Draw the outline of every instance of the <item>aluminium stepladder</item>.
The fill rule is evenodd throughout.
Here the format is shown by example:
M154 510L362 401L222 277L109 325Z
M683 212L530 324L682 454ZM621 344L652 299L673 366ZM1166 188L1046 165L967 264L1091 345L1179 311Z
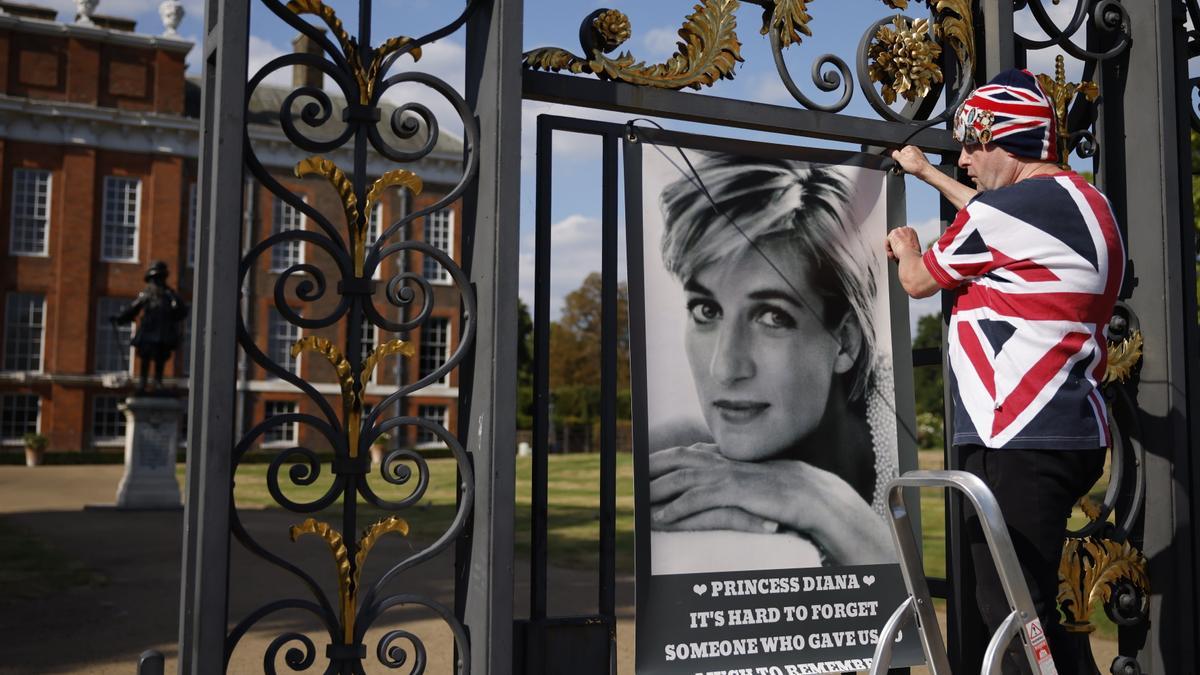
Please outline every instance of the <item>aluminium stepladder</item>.
M968 472L951 470L917 470L907 472L889 483L887 488L892 536L909 596L892 614L881 631L872 662L871 675L887 672L895 638L902 626L911 621L915 621L929 669L935 675L953 675L922 566L919 546L914 535L903 493L904 488L938 487L955 489L965 494L977 513L1011 612L990 640L986 650L981 671L982 675L998 674L1006 648L1014 637L1019 636L1032 672L1041 675L1057 675L1045 633L1035 612L1029 591L1017 561L1011 538L993 494L980 478Z

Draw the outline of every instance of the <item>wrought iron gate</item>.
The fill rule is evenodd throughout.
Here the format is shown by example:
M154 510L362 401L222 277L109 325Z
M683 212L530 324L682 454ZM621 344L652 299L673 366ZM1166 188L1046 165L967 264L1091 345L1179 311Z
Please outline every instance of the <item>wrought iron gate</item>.
M1200 514L1190 498L1199 481L1189 457L1199 449L1195 310L1185 145L1188 118L1183 17L1200 18L1195 2L1123 3L1112 0L1078 0L1067 27L1055 26L1041 0L998 2L881 0L895 10L930 7L928 19L886 17L865 27L852 67L841 56L823 55L814 62L812 83L830 103L814 101L791 75L784 54L811 32L804 0L758 0L779 76L797 106L772 105L675 91L720 84L741 58L735 19L753 16L735 0L705 0L685 19L679 51L664 63L647 65L628 54L611 55L633 32L625 15L607 8L588 13L580 29L580 53L554 47L522 52L522 0L469 0L457 20L418 39L394 36L372 42L371 0L359 0L356 36L320 0L255 0L320 46L320 54L280 56L246 81L249 1L209 0L206 17L198 253L196 273L190 447L181 630L181 672L219 672L246 629L277 610L301 611L319 617L329 636L323 653L308 637L283 632L267 649L268 672L279 654L292 670L307 670L324 654L328 672L362 672L367 656L364 631L389 608L409 602L429 607L451 627L464 672L555 672L586 648L597 673L614 669L613 443L615 384L604 386L600 595L595 616L549 618L546 611L546 451L544 442L535 447L531 616L514 624L513 577L516 333L521 105L523 99L881 147L909 142L938 155L949 172L958 148L941 124L969 89L1003 68L1024 64L1029 51L1057 47L1083 63L1083 80L1098 84L1099 104L1060 75L1047 80L1062 106L1069 148L1094 159L1096 174L1126 231L1131 261L1124 328L1139 324L1146 341L1144 362L1115 395L1125 444L1126 480L1102 507L1121 516L1116 534L1146 551L1152 584L1147 625L1136 593L1130 628L1121 632L1122 672L1176 672L1192 663L1200 593L1192 580L1194 543L1184 525ZM339 524L297 520L291 535L316 534L328 544L338 571L337 599L281 556L264 549L242 524L231 491L242 457L263 433L292 422L310 426L332 449L328 458L300 447L281 450L267 469L268 492L280 507L299 514L338 507ZM362 395L379 360L412 349L398 339L364 355L358 348L363 324L404 335L427 321L432 290L420 275L404 271L382 285L385 301L410 311L393 320L375 306L373 273L383 258L417 251L444 268L461 295L461 341L442 367L389 393L384 405L364 411ZM368 447L382 432L417 425L443 440L454 456L460 491L452 523L429 544L404 561L388 560L371 584L359 576L371 547L383 534L406 531L403 513L421 498L431 470L419 453L393 449L380 473L391 485L412 486L407 498L387 501L368 484ZM279 274L274 304L289 324L308 330L344 325L344 345L307 336L291 348L326 358L340 383L340 409L258 347L236 308L242 280L260 256L292 241L319 248L334 261L332 271L301 262ZM317 68L334 81L342 102L318 88L296 87L278 110L281 127L292 145L312 155L295 172L327 178L340 197L343 217L321 212L292 194L261 165L246 133L247 104L255 87L274 70L294 66ZM420 190L419 176L403 167L430 152L439 134L437 117L419 103L398 107L381 120L381 96L403 81L430 87L449 102L464 126L464 174L441 200L389 224L375 243L366 238L370 205L385 188ZM235 436L235 366L239 351L303 393L317 413L280 413ZM244 616L229 616L230 538L304 583L310 597L280 599ZM242 166L274 194L318 223L318 231L280 231L244 249L234 214L242 209ZM428 74L389 72L394 64L464 27L468 43L465 93ZM386 412L389 405L457 369L462 385L456 429ZM456 541L455 607L443 607L417 589L393 589L396 574L427 559ZM459 261L424 243L397 238L405 224L463 197L463 246ZM605 365L614 364L616 189L605 195ZM542 290L536 302L535 440L546 439L548 297ZM618 138L612 126L555 119L538 128L540 150L554 128L604 136L604 184L615 187ZM977 639L963 616L961 551L951 545L951 582L939 586L951 602L951 645ZM398 640L408 644L410 664L424 661L421 637L398 629L378 641L375 658L388 668L403 665ZM549 161L538 154L538 275L547 270ZM314 500L294 502L279 489L286 463L292 485L310 485L322 470L333 472L332 488ZM1026 9L1049 38L1033 39L1014 33L1014 11ZM320 317L292 310L287 302L311 303L328 295L335 308ZM390 514L355 538L363 503ZM843 114L857 89L879 119ZM372 181L367 165L372 152L398 164ZM417 149L389 147L378 129L382 123L399 139L420 139ZM949 504L949 538L959 541L960 506ZM349 167L318 157L346 146ZM937 367L937 355L914 353L914 367ZM329 122L342 124L331 136L306 133ZM1099 549L1079 548L1076 559L1096 562ZM813 12L840 10L816 2Z

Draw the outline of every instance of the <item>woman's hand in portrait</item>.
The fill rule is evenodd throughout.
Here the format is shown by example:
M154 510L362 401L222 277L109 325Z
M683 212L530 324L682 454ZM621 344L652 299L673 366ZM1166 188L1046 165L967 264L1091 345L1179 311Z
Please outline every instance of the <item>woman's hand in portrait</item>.
M831 564L873 564L895 559L886 524L843 478L799 460L738 461L725 458L714 444L699 443L684 447L675 447L652 453L649 458L650 493L652 528L660 530L703 530L726 529L759 533L792 530L808 537L825 552Z

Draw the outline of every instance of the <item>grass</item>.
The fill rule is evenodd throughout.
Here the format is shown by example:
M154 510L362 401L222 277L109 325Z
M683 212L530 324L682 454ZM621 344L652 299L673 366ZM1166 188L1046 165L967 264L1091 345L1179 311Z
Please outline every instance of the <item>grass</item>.
M599 455L552 455L548 485L548 534L550 563L561 567L593 569L598 562L599 518ZM419 504L398 514L410 523L412 537L422 541L431 541L450 526L455 514L456 465L453 459L429 459L429 484ZM632 459L630 455L619 455L617 463L617 516L616 563L619 571L633 573L633 534ZM516 458L516 549L519 554L529 555L531 538L532 464L530 458ZM266 485L267 465L244 465L239 468L235 485L235 499L239 507L276 507ZM282 482L284 496L296 501L312 501L324 494L333 483L326 471L310 486L290 486L285 469ZM383 498L398 500L411 494L411 487L389 485L375 471L368 479L370 487ZM392 513L368 506L361 509L359 527ZM332 524L340 521L340 511L336 507L313 516Z
M80 563L67 557L48 547L35 537L4 519L0 519L0 606L16 600L27 600L47 596L54 592L77 587L103 584L107 581L103 575L87 569Z
M549 457L548 506L548 533L550 564L568 568L595 569L598 563L599 515L599 456L595 454L557 455ZM455 462L451 459L429 460L429 485L418 505L401 513L412 527L411 536L421 541L432 541L450 525L455 513ZM942 490L922 490L920 499L925 572L929 577L946 577L946 543ZM618 573L633 573L634 526L632 489L633 481L632 456L622 453L617 460L617 518L616 559ZM530 458L516 458L516 550L519 555L530 554L532 464ZM244 465L238 469L235 498L240 507L275 507L265 483L266 465ZM286 487L283 494L296 501L311 501L326 493L333 479L326 471L312 485ZM411 488L388 485L376 472L370 476L369 483L379 496L397 500L411 493ZM1099 608L1091 615L1099 638L1115 640L1116 628ZM920 452L919 467L933 470L942 466L942 453L934 449ZM391 513L368 506L362 510L359 527ZM334 524L340 521L338 510L313 515ZM1076 508L1069 525L1076 529L1087 520ZM1091 496L1100 501L1107 479L1102 478ZM284 473L284 486L289 484Z

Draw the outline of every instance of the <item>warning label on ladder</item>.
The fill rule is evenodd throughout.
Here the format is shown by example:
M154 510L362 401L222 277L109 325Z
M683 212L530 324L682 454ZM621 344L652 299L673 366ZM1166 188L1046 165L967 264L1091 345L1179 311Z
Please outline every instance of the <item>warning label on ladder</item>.
M1028 643L1036 661L1040 675L1058 675L1044 631L1039 620L1035 619L1025 624L1025 631Z

